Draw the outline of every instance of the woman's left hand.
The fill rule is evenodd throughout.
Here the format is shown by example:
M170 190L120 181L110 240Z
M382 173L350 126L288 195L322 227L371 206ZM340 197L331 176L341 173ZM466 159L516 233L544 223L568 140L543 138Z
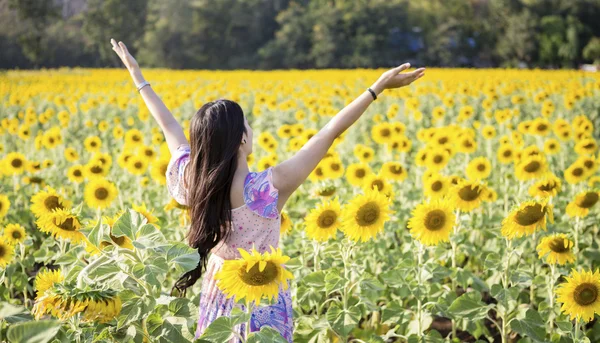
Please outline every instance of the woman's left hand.
M419 68L411 72L405 73L400 73L400 72L409 68L411 63L406 63L397 67L384 72L371 88L379 95L383 90L397 88L409 85L416 80L424 76L425 68Z

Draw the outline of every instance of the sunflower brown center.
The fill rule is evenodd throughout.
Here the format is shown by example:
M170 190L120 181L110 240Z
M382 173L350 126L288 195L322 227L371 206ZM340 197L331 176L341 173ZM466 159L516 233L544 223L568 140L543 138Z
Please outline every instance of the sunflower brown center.
M463 200L466 201L473 201L477 199L481 193L481 190L479 186L474 186L469 185L462 187L458 192L459 197Z
M366 171L363 169L357 169L355 172L355 176L358 178L362 178L366 175Z
M55 209L63 209L62 205L59 202L59 198L56 196L53 195L48 197L44 200L44 205L48 211L51 211Z
M317 168L316 170L315 168L315 174L318 176L323 176L323 172L322 172L321 168Z
M431 190L434 190L432 191L436 192L440 191L443 187L443 186L442 182L438 180L438 181L433 182L431 185Z
M563 253L569 250L568 244L565 244L565 239L558 237L560 238L554 238L549 244L549 248L554 252L559 253Z
M544 218L546 212L544 208L543 208L541 204L533 204L535 205L530 205L517 212L515 218L516 221L519 225L526 226L532 225L539 222L540 220Z
M443 161L443 157L439 155L437 155L433 158L433 162L437 164L442 162Z
M136 169L141 169L142 165L142 163L140 162L136 162L135 161L134 166Z
M371 184L372 188L377 188L378 191L380 191L384 189L384 185L382 180L374 180Z
M0 245L0 258L2 258L6 255L7 251L4 246L5 245Z
M337 216L336 212L332 210L324 210L319 216L317 220L317 224L321 229L325 229L330 227L336 222Z
M90 171L95 174L101 174L103 172L103 168L97 165L90 168Z
M368 226L374 224L379 219L380 213L380 209L377 203L372 202L368 202L359 208L355 217L357 222L359 226Z
M527 172L529 173L533 173L539 170L541 166L541 164L537 161L533 161L531 162L526 164L523 169Z
M583 283L576 287L573 293L574 299L577 304L582 306L586 306L594 303L598 299L598 295L599 291L596 285L591 283Z
M21 159L15 158L17 159L13 159L11 162L12 167L16 168L20 168L23 164L23 161Z
M381 136L385 137L389 137L391 133L391 131L389 129L385 128L380 131Z
M335 194L336 189L333 187L329 188L328 188L321 190L320 189L319 195L324 196L330 196L334 194Z
M510 150L506 150L503 152L503 156L507 158L512 156L512 151Z
M94 193L96 199L101 200L105 200L108 196L109 193L107 189L102 187L97 189L96 189Z
M18 239L22 238L22 236L21 232L14 230L16 231L13 231L11 235L13 239Z
M590 160L585 160L583 164L587 169L592 169L594 166L594 161Z
M425 217L425 226L428 230L433 231L437 231L443 228L445 224L446 220L446 216L445 212L439 209L435 209L427 213Z
M390 168L391 173L394 174L399 175L403 173L403 167L401 166L396 165L392 165Z
M538 124L537 130L541 132L545 131L548 127L546 124L540 124L539 126Z
M64 222L58 225L57 226L61 229L67 231L76 231L76 227L74 226L74 222L73 218L67 218Z
M448 138L447 137L443 137L439 139L438 142L438 143L442 145L447 143L448 142Z
M78 177L82 176L82 172L79 170L74 170L73 175L77 177Z
M486 166L484 164L481 164L477 165L477 170L481 172L485 171L486 170Z
M239 275L243 282L249 285L254 286L259 286L268 285L276 279L278 275L278 269L276 265L272 262L267 262L267 263L262 273L259 269L259 263L256 263L247 273L244 267L240 269Z
M573 168L572 175L578 177L582 175L584 174L582 173L584 173L582 168L578 167L574 169Z
M340 164L336 163L332 163L330 166L332 170L337 171L341 170L340 169Z
M551 191L556 188L556 184L552 182L548 182L548 183L543 184L538 187L538 188L540 191L544 191L546 192Z
M594 206L598 201L599 197L598 193L594 192L587 192L577 203L578 206L582 208L590 208Z

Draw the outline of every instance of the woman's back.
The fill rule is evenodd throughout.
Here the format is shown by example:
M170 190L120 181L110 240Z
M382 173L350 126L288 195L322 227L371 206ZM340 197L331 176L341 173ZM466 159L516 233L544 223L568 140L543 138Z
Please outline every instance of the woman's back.
M243 190L244 205L231 210L232 226L225 229L230 230L229 237L216 245L211 251L212 253L208 261L207 269L203 276L198 322L197 337L201 334L210 323L220 316L227 316L235 305L235 298L226 299L225 295L219 290L213 278L215 273L221 269L224 260L240 258L239 247L249 251L254 248L261 253L270 251L270 246L277 248L279 243L281 219L277 208L278 196L278 190L274 187L272 179L272 168L259 172L249 172L245 178ZM254 310L251 322L251 331L259 331L261 326L266 325L277 329L288 341L292 342L292 333L293 327L290 288L284 291L280 288L278 303L267 307L259 307ZM175 200L182 204L187 205L187 190L183 182L183 173L189 161L190 149L189 145L181 145L172 156L167 169L167 188ZM246 331L243 323L238 332L243 335Z

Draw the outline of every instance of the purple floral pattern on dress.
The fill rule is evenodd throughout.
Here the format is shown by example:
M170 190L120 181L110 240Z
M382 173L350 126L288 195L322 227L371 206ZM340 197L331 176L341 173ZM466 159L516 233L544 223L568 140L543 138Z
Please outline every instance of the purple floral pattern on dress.
M166 170L166 181L169 194L179 203L183 205L187 205L187 190L184 185L183 179L184 175L185 167L190 161L190 146L186 144L179 146L171 157Z
M271 167L261 172L252 172L248 174L244 189L244 201L250 210L266 218L277 219L279 215L279 212L277 208L278 196L278 191L274 186L272 180L272 167Z

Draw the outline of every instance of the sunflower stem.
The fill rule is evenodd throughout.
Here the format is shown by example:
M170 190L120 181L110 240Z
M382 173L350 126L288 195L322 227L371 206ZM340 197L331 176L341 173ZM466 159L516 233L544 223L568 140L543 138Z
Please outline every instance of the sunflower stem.
M574 331L573 342L575 343L579 343L580 331L580 321L579 317L576 317L574 325Z
M536 274L536 259L532 257L532 265L531 263L532 271L532 280L530 288L530 304L533 306L535 303L535 286L533 280ZM533 240L533 249L536 249L537 244L536 233L535 231L532 238Z
M453 230L453 236L450 240L451 244L451 256L452 270L456 272L456 255L457 247L456 240L460 227L460 210L457 209L455 212L456 219L455 220L455 224ZM457 334L456 322L454 318L451 319L452 329L452 339L456 338ZM452 291L456 295L457 282L457 278L453 276L452 281Z
M319 271L319 253L320 243L315 240L313 240L314 254L314 260L313 262L314 266L314 270L315 272Z
M248 338L250 333L250 327L252 308L251 309L252 304L247 299L246 304L246 310L249 317L248 321L245 326L245 342Z
M556 268L554 264L550 264L550 277L548 289L548 296L550 307L549 305L550 310L549 317L549 328L548 330L551 335L553 330L554 324L554 292L555 272L555 268Z
M579 258L579 233L581 218L578 216L576 216L575 226L574 235L574 251L577 261L581 260Z
M423 255L424 251L423 246L419 241L415 241L417 246L417 279L420 291L422 288L422 265ZM418 330L417 334L419 338L419 342L421 340L423 328L422 327L422 304L421 295L419 294L417 301L417 330Z

